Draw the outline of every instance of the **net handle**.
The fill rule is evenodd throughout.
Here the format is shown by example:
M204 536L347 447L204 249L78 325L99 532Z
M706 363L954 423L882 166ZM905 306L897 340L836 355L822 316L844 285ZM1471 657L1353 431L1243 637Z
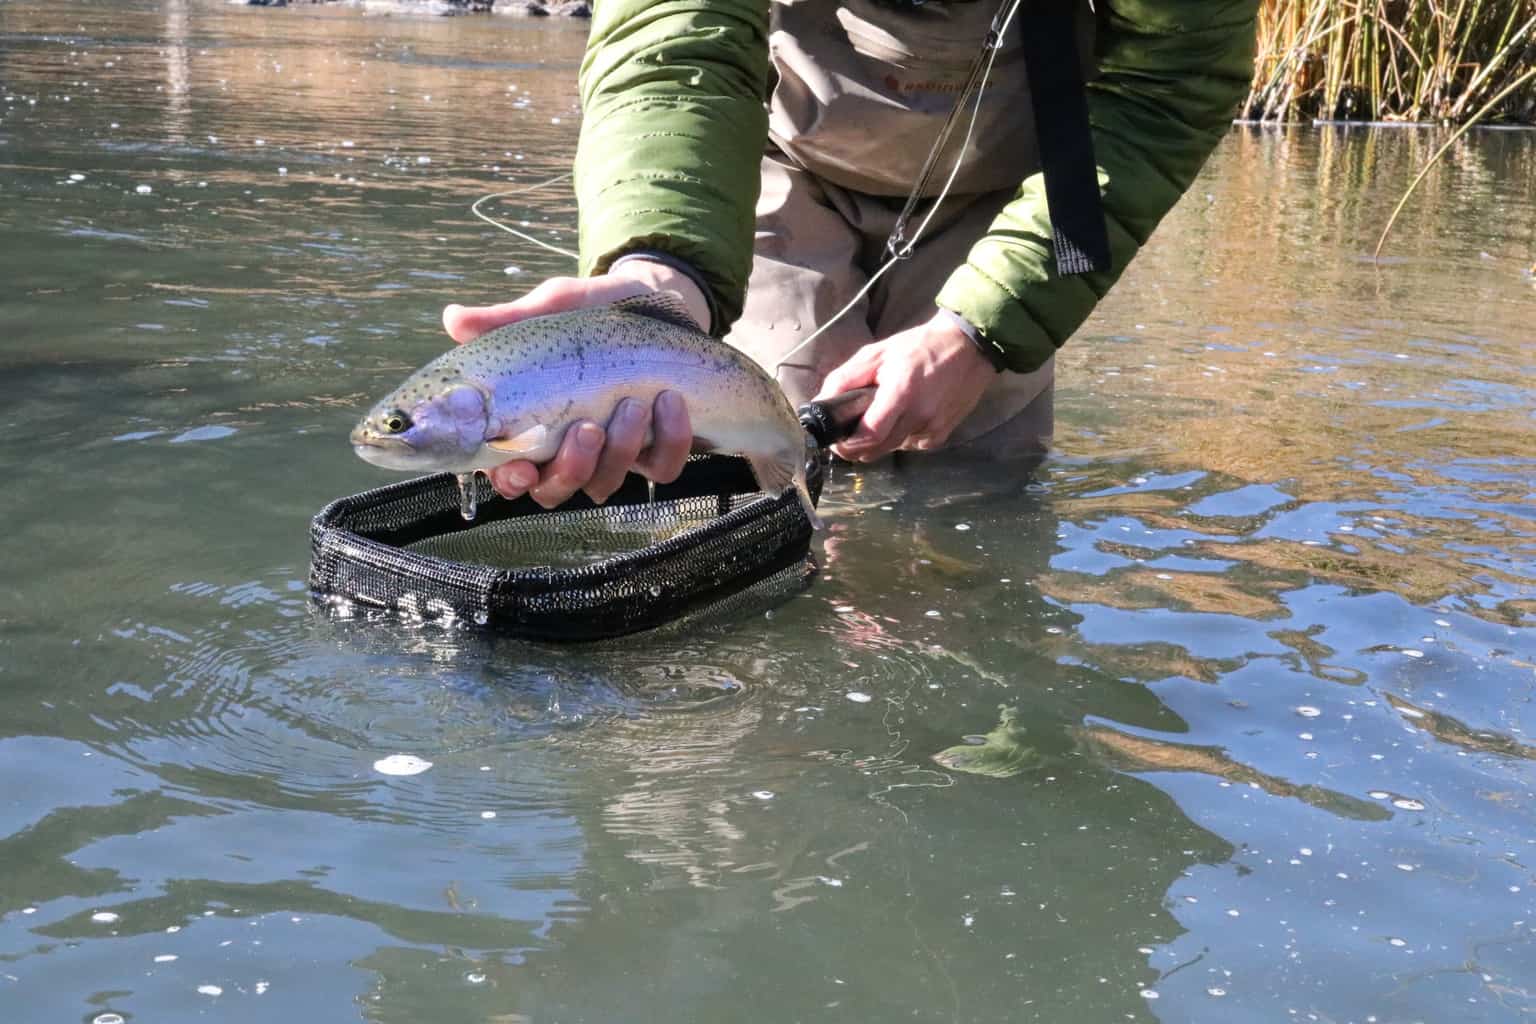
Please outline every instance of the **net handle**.
M848 437L857 429L877 390L873 385L848 391L823 400L808 402L798 408L798 416L802 426L820 448L827 448Z

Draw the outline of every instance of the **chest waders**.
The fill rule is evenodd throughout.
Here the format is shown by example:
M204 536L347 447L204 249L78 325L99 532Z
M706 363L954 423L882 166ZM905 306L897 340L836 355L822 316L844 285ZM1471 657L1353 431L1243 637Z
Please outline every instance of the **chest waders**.
M1021 40L1034 115L1039 157L1053 233L1057 272L1064 276L1110 269L1109 246L1100 199L1082 68L1078 54L1073 0L1015 0L1023 6L1019 12ZM995 15L958 98L939 131L885 248L893 258L908 258L914 245L904 234L916 208L931 186L933 177L953 130L977 91L985 87L984 76L992 51L999 47L1013 0L1006 0ZM922 7L924 0L887 0L892 7Z

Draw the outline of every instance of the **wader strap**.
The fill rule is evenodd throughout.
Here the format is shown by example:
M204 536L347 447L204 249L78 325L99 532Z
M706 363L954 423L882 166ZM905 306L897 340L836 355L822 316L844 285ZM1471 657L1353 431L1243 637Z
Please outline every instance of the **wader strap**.
M1080 66L1074 9L1079 0L1026 0L1020 13L1026 72L1030 88L1058 273L1064 276L1111 269L1110 250L1100 197L1083 74Z

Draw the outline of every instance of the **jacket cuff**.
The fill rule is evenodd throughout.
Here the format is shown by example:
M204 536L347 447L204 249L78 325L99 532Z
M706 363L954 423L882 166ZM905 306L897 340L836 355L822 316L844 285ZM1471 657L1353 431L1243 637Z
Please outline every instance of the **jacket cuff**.
M1055 353L1056 347L1047 331L1027 311L1015 295L967 262L952 272L935 301L941 308L956 314L972 325L980 337L984 353L991 350L1008 370L1021 373L1033 372L1045 364Z
M1002 372L1008 369L1005 352L993 342L986 339L972 323L962 315L940 306L937 314L964 334L981 355L990 363L997 372Z

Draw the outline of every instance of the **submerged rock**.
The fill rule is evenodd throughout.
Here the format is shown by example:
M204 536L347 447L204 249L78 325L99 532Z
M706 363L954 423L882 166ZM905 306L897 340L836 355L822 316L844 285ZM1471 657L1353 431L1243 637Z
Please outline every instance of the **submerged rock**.
M1027 740L1027 729L1018 722L1018 711L1014 707L999 705L1000 719L998 727L985 735L967 737L967 742L947 748L931 758L941 766L950 770L997 778L1006 778L1040 766L1043 759L1038 751Z

